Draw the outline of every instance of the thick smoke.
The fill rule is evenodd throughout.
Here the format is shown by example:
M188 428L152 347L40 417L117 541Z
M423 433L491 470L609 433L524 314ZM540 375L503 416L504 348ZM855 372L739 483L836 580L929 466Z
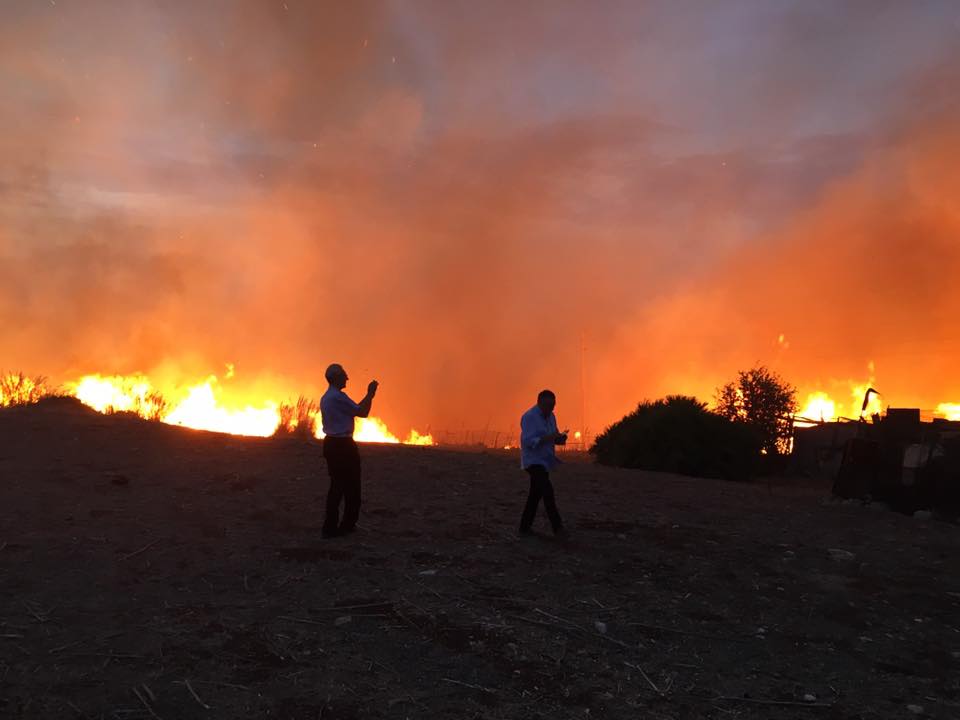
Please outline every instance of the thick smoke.
M585 363L587 423L596 430L643 398L685 391L709 398L716 385L756 362L766 362L806 391L828 386L833 379L863 379L872 360L879 385L894 404L932 405L960 397L949 363L958 348L960 246L958 110L943 98L956 97L956 13L949 4L782 4L608 4L600 14L591 4L212 2L73 3L5 2L0 30L0 152L0 365L68 380L86 372L149 372L163 381L194 380L234 362L246 397L320 392L325 363L343 361L358 388L375 375L384 386L377 410L392 428L508 427L543 385L557 389L565 425L579 425L581 360Z

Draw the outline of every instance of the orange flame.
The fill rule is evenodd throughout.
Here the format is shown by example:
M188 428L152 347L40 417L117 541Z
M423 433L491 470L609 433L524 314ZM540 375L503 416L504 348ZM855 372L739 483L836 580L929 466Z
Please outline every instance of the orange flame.
M811 420L830 421L836 419L836 403L824 392L818 391L809 394L805 406L797 413L797 417L799 417Z
M355 424L354 439L360 442L370 442L394 444L401 444L400 440L390 432L383 421L375 417L356 418ZM415 430L411 430L406 440L402 441L402 444L428 446L435 444L430 434L422 435ZM316 437L321 438L325 437L319 424L316 431Z
M277 402L266 401L262 407L258 408L247 405L243 409L229 410L219 404L213 388L217 378L212 377L205 382L190 388L187 397L171 412L163 418L164 422L191 428L233 434L265 437L273 434L279 425L280 419Z
M104 376L94 374L66 384L67 392L100 413L119 412L133 412L139 416L189 428L240 435L265 437L273 434L281 424L280 403L270 399L262 401L255 405L248 404L241 406L225 401L223 388L213 374L202 382L170 393L171 397L179 398L176 403L168 406L165 396L158 392L147 377L139 374L124 376ZM362 442L402 443L379 418L357 418L355 439ZM418 445L434 445L432 436L412 430L403 444ZM227 379L233 377L235 371L233 365L228 365ZM321 439L324 435L318 428L316 436Z
M863 401L868 389L875 387L876 381L874 376L875 366L871 361L868 365L869 377L867 381L862 383L851 380L834 383L841 385L846 384L849 388L849 400L847 404L833 399L830 395L821 390L810 392L803 407L795 416L806 420L826 422L835 421L842 417L851 419L866 418L882 413L883 407L883 401L875 392L870 394L867 407L863 410Z
M153 388L148 379L140 375L103 377L96 374L83 377L79 381L65 384L67 391L85 404L101 413L114 412L132 412L154 420L163 411L159 394Z
M936 414L940 415L948 420L955 421L960 421L960 403L940 403L937 407Z

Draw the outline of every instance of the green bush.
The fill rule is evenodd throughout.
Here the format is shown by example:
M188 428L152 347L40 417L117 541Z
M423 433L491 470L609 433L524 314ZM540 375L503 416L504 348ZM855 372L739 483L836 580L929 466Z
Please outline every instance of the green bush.
M609 427L597 437L590 451L601 464L683 474L703 477L744 480L752 476L759 453L759 441L754 432L743 423L728 420L708 410L706 404L692 397L674 395L661 400L640 402L636 410Z

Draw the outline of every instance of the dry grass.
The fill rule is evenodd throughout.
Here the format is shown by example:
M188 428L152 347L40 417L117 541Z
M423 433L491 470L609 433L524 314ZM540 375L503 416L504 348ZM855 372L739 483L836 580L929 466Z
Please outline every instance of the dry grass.
M169 412L172 409L168 400L158 391L152 391L141 397L136 397L132 412L145 419L150 420L159 421L163 419Z
M105 414L115 414L128 413L150 421L162 421L172 409L168 400L159 391L152 391L141 397L133 396L133 405L128 409L118 409L112 406L106 407Z
M300 395L295 403L284 403L279 406L280 421L274 435L282 435L309 438L315 435L319 410L319 403L302 395Z

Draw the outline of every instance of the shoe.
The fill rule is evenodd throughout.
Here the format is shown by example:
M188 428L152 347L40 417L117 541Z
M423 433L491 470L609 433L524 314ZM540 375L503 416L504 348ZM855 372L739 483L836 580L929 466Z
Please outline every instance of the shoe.
M518 535L522 537L532 537L537 534L531 529L527 528L526 529L522 528L518 530Z
M338 530L328 530L324 529L321 534L323 539L329 539L337 537L341 534Z
M342 536L350 534L356 531L356 526L352 526L348 527L340 527L337 532L338 536Z

